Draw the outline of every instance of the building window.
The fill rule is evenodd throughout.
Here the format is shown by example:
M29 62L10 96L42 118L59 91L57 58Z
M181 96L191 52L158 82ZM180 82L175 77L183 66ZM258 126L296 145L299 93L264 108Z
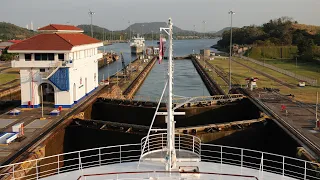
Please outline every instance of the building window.
M48 60L53 61L54 59L54 54L53 53L49 53L48 56Z
M41 54L36 53L35 55L35 59L36 61L40 61L41 59Z
M45 72L45 70L46 69L42 68L41 67L40 72Z
M58 54L58 57L59 61L64 61L65 57L64 59L64 54Z
M33 55L29 54L25 54L25 61L31 61L31 56Z
M54 54L52 53L45 53L39 54L41 53L36 53L35 56L35 60L38 61L49 61L47 60L53 61L54 59Z
M48 58L48 54L43 53L42 55L41 53L41 60L46 61Z

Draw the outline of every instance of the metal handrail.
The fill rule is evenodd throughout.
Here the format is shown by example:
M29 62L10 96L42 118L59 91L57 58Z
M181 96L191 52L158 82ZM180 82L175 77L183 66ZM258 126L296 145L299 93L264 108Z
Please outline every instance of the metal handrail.
M253 169L258 169L260 172L259 179L263 177L263 172L269 172L280 175L285 176L306 180L308 176L313 178L312 179L320 179L320 163L312 162L304 160L291 157L288 157L276 154L259 151L233 147L209 144L201 144L202 155L201 161L206 162L214 162L222 164L228 164L240 166L241 168L245 167ZM235 160L238 163L234 163ZM212 156L214 154L217 156ZM259 162L257 163L253 162Z
M141 150L142 150L141 154L141 158L146 155L155 152L161 151L165 151L166 147L167 137L167 133L159 133L157 134L153 134L145 137L141 139ZM175 141L174 139L175 145L175 149L178 151L182 151L180 150L187 151L193 153L199 157L200 159L201 157L201 141L198 137L187 134L175 134Z
M147 142L152 146L149 151L146 145L145 153L160 150L166 146L166 134L151 134L148 142L145 136L141 141L141 143L95 148L65 153L41 158L12 164L3 166L0 166L0 179L37 179L62 173L72 171L81 171L86 168L118 163L131 162L138 162L142 151L141 147ZM288 157L276 154L254 150L227 146L208 144L202 144L198 137L185 134L176 134L175 138L176 150L185 150L200 155L202 162L210 162L223 165L224 164L234 165L243 168L249 168L259 170L259 179L264 177L264 172L269 172L299 179L313 179L320 180L320 164L291 157ZM153 140L158 141L152 145ZM191 141L186 141L189 137Z
M109 179L152 179L152 177L185 177L189 176L193 178L197 176L200 177L200 175L204 175L208 176L208 175L220 177L222 176L229 177L233 177L249 179L254 179L258 180L259 179L255 176L245 175L235 174L225 173L205 172L190 172L170 171L171 172L165 171L135 171L133 172L113 172L109 173L91 174L84 174L79 176L77 180L86 179L92 177L96 177L100 176L101 177L105 177L103 178L104 180L106 176L111 176L113 177ZM140 175L135 178L134 174L135 175ZM130 178L126 177L130 174ZM121 178L123 177L121 176L127 176L125 177Z

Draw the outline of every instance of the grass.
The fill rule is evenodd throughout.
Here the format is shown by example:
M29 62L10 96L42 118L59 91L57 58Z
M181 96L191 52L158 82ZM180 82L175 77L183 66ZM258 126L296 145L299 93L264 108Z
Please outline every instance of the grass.
M221 79L215 71L206 69L206 71L211 78L218 84L225 93L228 93L229 88L228 84Z
M14 80L19 78L19 74L0 74L0 85L1 85Z
M297 87L297 88L293 89L287 87L266 77L255 72L249 69L234 62L232 64L232 74L233 78L240 82L241 85L246 85L245 79L249 77L255 77L259 78L257 83L259 88L268 87L280 89L280 93L286 95L291 94L295 94L295 99L308 103L316 103L316 92L320 90L319 88L315 87L308 86L304 87L298 87L298 80L269 69L262 66L251 63L244 60L239 60L239 62L243 63L257 70L259 70L270 75ZM228 59L217 58L209 63L221 67L225 72L229 72L229 63ZM217 80L218 85L225 85L225 83ZM314 73L313 71L309 70L303 70L309 73ZM210 73L214 76L213 72Z
M296 61L294 60L265 60L264 62L271 65L287 70L300 75L315 79L317 79L318 83L320 83L320 62L316 61L302 62L298 60L297 61L297 67L296 65ZM262 61L264 60L259 60Z

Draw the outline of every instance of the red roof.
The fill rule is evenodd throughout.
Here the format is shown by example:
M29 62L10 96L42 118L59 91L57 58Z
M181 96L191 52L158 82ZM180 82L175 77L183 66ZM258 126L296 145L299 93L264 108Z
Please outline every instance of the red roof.
M38 29L39 31L46 30L61 30L76 31L81 31L83 30L79 28L71 25L67 25L55 24L52 24L48 25L44 27Z
M99 43L100 41L89 36L85 35L81 33L54 33L50 34L40 34L23 41L14 45L10 46L9 51L26 50L71 50L73 46L77 46L81 45Z
M14 44L22 42L22 40L8 40L8 42L14 43Z

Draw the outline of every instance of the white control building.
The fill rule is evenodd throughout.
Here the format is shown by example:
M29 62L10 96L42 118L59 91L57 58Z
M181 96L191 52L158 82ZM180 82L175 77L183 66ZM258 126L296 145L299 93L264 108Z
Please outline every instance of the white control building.
M21 106L24 108L36 108L40 106L42 97L44 102L55 107L69 108L80 101L84 97L88 95L98 87L98 59L102 58L102 54L98 54L98 48L104 44L98 40L85 35L82 30L74 26L51 24L39 29L40 34L13 45L9 48L9 52L19 54L19 61L12 61L12 67L16 68L20 68L21 92Z

